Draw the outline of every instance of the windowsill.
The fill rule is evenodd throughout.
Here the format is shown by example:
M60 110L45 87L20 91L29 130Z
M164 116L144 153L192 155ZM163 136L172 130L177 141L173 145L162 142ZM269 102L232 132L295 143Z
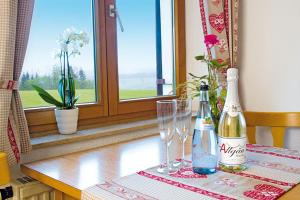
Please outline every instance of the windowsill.
M139 131L143 130L150 129L156 130L157 124L156 119L152 119L150 120L146 120L128 123L120 124L113 125L104 127L85 130L78 131L77 133L69 135L55 134L57 135L49 135L40 137L32 138L31 141L34 150L37 149L72 143L81 142L88 140L98 139L98 138L117 135L118 134L122 134ZM153 134L157 134L158 132L153 130Z
M30 139L33 147L32 151L22 156L21 163L27 163L31 162L55 157L77 152L86 151L94 148L98 148L104 146L128 141L138 139L155 135L159 135L156 119L152 119L148 120L145 120L134 122L118 124L94 129L83 130L71 135L63 135L59 134L55 135L49 135Z

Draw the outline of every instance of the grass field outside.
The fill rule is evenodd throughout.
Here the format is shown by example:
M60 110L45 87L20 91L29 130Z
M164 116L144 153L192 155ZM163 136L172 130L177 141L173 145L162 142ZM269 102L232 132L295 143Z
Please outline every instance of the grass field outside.
M49 106L51 105L43 101L37 93L36 91L32 90L23 90L25 91L20 91L20 94L22 99L23 107L25 108L40 107L45 106ZM156 96L156 90L120 90L120 99L129 99L147 97L151 97ZM94 102L96 101L95 96L95 90L93 89L77 89L76 92L79 97L80 97L78 103L89 103ZM57 99L60 99L57 90L46 90Z

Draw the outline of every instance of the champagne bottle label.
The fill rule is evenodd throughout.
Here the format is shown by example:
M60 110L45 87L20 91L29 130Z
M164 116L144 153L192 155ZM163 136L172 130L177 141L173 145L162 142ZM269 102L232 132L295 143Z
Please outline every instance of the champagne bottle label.
M230 106L226 105L224 107L224 111L227 111L228 113L231 117L235 117L237 116L240 111L241 113L241 107L237 104L238 105L231 104L233 105L228 105Z
M238 165L242 164L246 162L246 138L226 138L219 136L218 139L219 160L222 163L228 165Z

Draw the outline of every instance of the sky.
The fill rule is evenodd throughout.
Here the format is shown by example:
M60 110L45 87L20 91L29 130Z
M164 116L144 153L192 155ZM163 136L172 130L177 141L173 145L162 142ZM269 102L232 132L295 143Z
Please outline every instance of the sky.
M33 16L29 42L25 59L24 64L23 72L36 73L41 75L51 73L51 68L59 62L53 58L52 54L58 47L56 41L59 35L67 28L72 27L78 30L82 30L88 33L90 40L89 44L81 50L82 55L71 59L70 62L77 72L82 67L90 80L94 77L93 30L92 0L36 0ZM155 0L115 0L125 31L121 32L117 23L118 51L118 66L119 74L156 73L155 18ZM163 52L163 73L168 82L172 81L173 60L172 53L172 29L170 4L171 0L162 0L162 8Z
M70 58L71 65L77 66L74 68L83 68L91 78L94 73L93 46L92 36L93 26L91 8L91 4L89 0L50 0L52 1L44 0L36 0L34 10L28 45L23 67L23 72L43 74L49 74L53 65L58 64L58 60L55 60L52 55L55 50L59 48L58 44L56 42L59 36L66 28L73 27L78 30L82 30L88 33L90 40L89 44L82 49L82 54L80 57Z

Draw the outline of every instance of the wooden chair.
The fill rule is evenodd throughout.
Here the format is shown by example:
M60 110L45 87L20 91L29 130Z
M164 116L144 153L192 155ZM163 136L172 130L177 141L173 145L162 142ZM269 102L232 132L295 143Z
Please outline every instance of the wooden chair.
M271 127L272 134L273 140L273 145L276 147L283 147L284 145L284 141L285 129L289 127L300 127L300 112L244 112L245 117L246 119L247 129L247 133L249 141L249 143L254 144L256 143L256 139L255 135L256 131L256 126L262 126Z

